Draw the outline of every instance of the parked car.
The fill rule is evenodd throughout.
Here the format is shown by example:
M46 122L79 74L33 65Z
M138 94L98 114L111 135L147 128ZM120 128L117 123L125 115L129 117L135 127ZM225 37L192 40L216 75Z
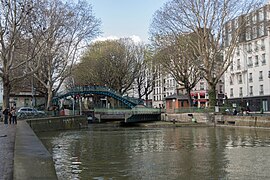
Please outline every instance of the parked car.
M21 116L45 116L45 112L44 111L40 111L34 108L30 107L21 107L18 111L18 115Z

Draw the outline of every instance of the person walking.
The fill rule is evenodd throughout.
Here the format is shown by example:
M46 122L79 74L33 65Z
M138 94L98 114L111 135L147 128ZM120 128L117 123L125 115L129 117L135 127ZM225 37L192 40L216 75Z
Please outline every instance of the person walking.
M9 109L7 108L3 111L4 119L4 124L8 124L8 123Z
M13 124L17 124L17 118L16 111L15 107L13 107L11 113L12 118L12 122Z

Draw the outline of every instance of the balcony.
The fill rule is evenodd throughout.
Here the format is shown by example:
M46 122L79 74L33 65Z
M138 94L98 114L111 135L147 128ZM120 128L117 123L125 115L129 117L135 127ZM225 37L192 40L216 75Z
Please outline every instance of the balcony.
M238 83L241 84L244 82L241 80L239 80Z
M252 51L253 50L249 49L248 48L247 53L251 53Z
M253 92L250 92L249 95L252 96L253 96Z
M249 82L252 83L253 81L253 79L251 78L249 78Z
M266 64L266 60L264 58L262 61L262 65L265 65Z
M265 50L265 45L262 45L261 48L261 50Z
M254 64L256 68L259 64L259 62L256 62Z
M230 94L230 97L233 97L233 94Z
M259 95L264 95L264 91L259 91Z
M255 52L256 50L256 52L260 49L256 46L254 49Z
M263 77L261 77L263 76L259 77L259 81L263 81Z
M239 97L243 97L243 93L239 93Z

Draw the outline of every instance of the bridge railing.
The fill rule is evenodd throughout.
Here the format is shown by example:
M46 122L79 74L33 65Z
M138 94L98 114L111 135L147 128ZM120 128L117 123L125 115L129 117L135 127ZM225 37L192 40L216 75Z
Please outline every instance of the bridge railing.
M113 114L159 114L161 113L160 109L152 108L141 108L125 109L112 109L98 108L96 109L95 107L94 112L96 113Z
M113 94L117 96L127 100L128 101L133 103L134 104L140 104L144 102L142 100L130 97L121 95L120 93L116 91L111 88L104 86L77 86L72 88L68 91L71 92L75 92L73 93L79 92L77 93L91 91L108 92Z

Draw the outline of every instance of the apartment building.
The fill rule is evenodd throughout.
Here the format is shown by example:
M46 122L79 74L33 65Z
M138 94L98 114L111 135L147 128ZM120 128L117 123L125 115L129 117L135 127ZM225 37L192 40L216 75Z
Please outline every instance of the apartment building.
M237 18L227 23L225 33L226 40L225 44L229 43L235 27L236 29L241 18L245 18L245 26L241 34L240 32L238 43L234 51L233 57L231 65L225 73L225 91L229 102L231 102L234 106L245 107L249 107L253 111L270 111L270 58L269 60L270 48L269 26L270 18L270 5L269 3L264 6L246 15Z

